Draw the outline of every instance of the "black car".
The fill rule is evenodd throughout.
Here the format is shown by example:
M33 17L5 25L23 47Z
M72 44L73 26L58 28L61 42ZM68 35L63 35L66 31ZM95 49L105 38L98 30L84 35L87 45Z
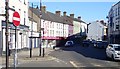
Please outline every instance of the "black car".
M87 46L88 47L90 45L90 41L86 40L85 40L82 42L82 46Z
M96 43L96 47L99 48L106 48L108 44L108 42L106 41L97 41Z

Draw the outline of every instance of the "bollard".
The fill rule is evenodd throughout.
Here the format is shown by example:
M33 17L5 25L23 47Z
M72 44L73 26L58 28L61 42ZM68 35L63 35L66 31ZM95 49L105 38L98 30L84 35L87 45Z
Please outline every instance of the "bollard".
M45 52L44 47L43 49L43 58L45 54Z
M11 50L9 48L8 52L8 56L12 55L11 54Z

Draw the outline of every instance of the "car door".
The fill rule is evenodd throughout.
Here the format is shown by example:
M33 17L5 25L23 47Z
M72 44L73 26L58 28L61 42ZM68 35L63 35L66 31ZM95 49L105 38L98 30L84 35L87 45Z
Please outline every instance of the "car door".
M109 44L106 49L106 55L109 56L109 52L108 54L109 48Z
M113 52L114 50L112 45L110 45L109 54L110 58L113 54Z
M106 52L107 56L109 56L110 58L110 55L111 51L110 53L111 46L109 44L107 48L106 47Z

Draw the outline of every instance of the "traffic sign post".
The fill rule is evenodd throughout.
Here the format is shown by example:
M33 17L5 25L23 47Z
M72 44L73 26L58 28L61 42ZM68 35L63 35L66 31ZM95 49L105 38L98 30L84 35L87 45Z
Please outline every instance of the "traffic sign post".
M21 25L20 24L20 17L19 13L15 11L13 14L13 23L15 27L15 45L14 58L14 68L16 69L16 66L18 62L17 59L17 44L16 39L17 41L16 37L17 33L16 34L17 30L17 26Z

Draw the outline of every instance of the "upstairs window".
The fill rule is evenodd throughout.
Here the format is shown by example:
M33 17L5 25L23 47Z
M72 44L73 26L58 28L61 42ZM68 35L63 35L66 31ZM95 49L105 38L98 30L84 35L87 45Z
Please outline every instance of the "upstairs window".
M25 6L26 4L25 0L24 1Z
M24 26L26 23L26 11L24 11Z
M119 25L116 25L116 29L118 30L119 29Z

